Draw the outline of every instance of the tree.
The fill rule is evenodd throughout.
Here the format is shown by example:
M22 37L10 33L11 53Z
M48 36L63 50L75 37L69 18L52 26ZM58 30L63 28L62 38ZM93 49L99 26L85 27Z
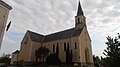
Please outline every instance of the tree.
M107 59L108 58L103 58L101 55L100 65L103 67L109 67L109 66L106 61Z
M6 65L10 64L11 60L10 58L10 54L3 54L0 58L0 63L5 63Z
M55 53L53 54L51 53L46 59L46 63L49 64L56 65L60 64L60 60L58 56L57 57Z
M106 61L109 66L112 67L119 67L120 65L120 36L118 32L118 37L112 38L109 36L107 38L108 43L107 41L106 44L107 46L103 53L106 57Z
M97 67L109 67L107 63L106 64L106 59L108 58L103 58L102 55L99 59L99 56L97 56L93 55L94 66Z
M72 64L72 60L73 56L72 54L72 50L71 48L70 56L69 63Z
M38 59L43 62L44 62L45 57L48 56L48 55L50 51L49 49L44 46L45 47L41 47L37 49L36 48L35 54L36 58L36 62L38 62Z
M56 54L54 51L55 46L53 44L53 53L50 54L46 59L46 63L49 64L56 65L60 64L59 53L59 46L57 42L56 50Z
M97 56L93 55L94 66L99 67L100 63L100 58Z
M72 64L72 49L70 52L69 43L68 41L66 52L66 63L71 64Z
M69 41L67 46L66 53L66 63L69 63L70 52L69 49Z
M56 56L59 57L59 47L57 42L56 51Z

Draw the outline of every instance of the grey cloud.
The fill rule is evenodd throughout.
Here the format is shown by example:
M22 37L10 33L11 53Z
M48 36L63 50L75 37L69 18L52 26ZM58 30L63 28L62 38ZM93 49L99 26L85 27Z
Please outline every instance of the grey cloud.
M26 29L26 30L30 28L31 29L35 29L36 26L37 26L37 28L42 28L41 30L46 30L44 29L47 28L49 26L54 28L58 26L59 25L63 30L66 26L62 25L63 22L65 25L67 24L69 26L66 22L65 24L65 21L68 22L72 19L69 19L72 17L73 19L71 20L75 20L74 19L72 16L75 14L71 13L72 12L75 10L70 10L68 9L73 9L71 2L74 3L76 2L69 1L65 1L63 0L59 1L60 0L51 1L51 2L46 0L44 1L40 1L36 0L34 1L30 0L29 2L27 1L23 1L23 4L25 5L19 5L19 4L14 6L13 16L15 17L13 21L14 21L14 24L12 24L12 30L18 31L15 29L19 29L19 31L25 30ZM47 27L44 28L42 27L41 26L43 25ZM15 3L19 3L19 1L15 1ZM52 19L52 20L48 18L51 17ZM60 3L58 5L57 1L58 2ZM17 11L17 15L15 14ZM32 27L30 27L31 25L32 23ZM58 22L57 23L57 24L54 23ZM31 6L32 4L32 8ZM24 28L25 26L26 28ZM41 27L39 27L38 26L39 26ZM17 28L14 28L15 27Z
M112 21L112 19L108 18L106 18L100 21L103 23L108 23Z
M20 5L24 5L23 1L21 0L14 0L14 2Z
M119 17L120 15L120 11L114 10L113 10L109 11L109 12L105 14L105 16L112 17Z

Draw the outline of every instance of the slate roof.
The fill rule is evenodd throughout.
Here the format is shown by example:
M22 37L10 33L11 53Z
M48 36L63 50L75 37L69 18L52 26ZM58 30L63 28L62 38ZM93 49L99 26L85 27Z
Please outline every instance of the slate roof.
M65 39L77 36L79 36L82 30L76 30L75 28L71 28L71 29L66 30L55 33L51 34L45 36L44 42L52 41L57 40Z
M46 42L58 40L70 38L72 37L79 36L82 30L83 29L77 30L75 28L71 28L71 29L66 30L54 33L48 35L44 35L46 36L40 34L29 31L28 31L30 35L31 40L37 42Z
M43 42L44 36L44 35L39 34L28 30L27 32L28 32L32 41L39 42Z

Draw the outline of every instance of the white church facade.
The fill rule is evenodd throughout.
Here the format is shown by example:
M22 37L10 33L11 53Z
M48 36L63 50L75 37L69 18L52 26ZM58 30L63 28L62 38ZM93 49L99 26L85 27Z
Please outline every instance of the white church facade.
M50 50L50 53L56 53L56 48L58 45L59 49L58 47L59 52L58 56L60 60L62 63L66 63L66 57L67 59L66 55L67 47L69 47L69 52L71 53L72 50L72 61L73 63L78 65L78 67L85 67L83 66L93 67L93 61L92 50L91 41L87 28L86 23L86 19L84 15L83 10L82 10L80 2L79 2L77 14L75 17L75 27L73 28L58 32L52 33L53 34L44 35L30 31L28 30L25 35L21 43L20 51L16 53L19 56L15 56L18 57L16 61L24 60L24 62L34 62L36 61L35 50L41 47L42 46L44 46ZM11 61L13 62L16 60ZM15 55L15 53L13 54Z

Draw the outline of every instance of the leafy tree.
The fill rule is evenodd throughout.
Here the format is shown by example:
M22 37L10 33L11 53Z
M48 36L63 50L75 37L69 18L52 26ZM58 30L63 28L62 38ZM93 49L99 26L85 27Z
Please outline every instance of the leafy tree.
M9 65L11 61L10 57L10 54L3 54L0 58L0 63L4 63L8 65L8 63Z
M49 64L58 65L60 63L59 54L59 49L58 42L56 48L56 53L54 52L49 55L46 59L46 63ZM53 47L53 49L54 49L54 48Z
M103 67L109 67L109 66L106 61L107 59L108 58L103 58L101 55L100 65Z
M119 67L120 65L120 36L118 32L118 37L112 38L109 36L107 37L107 41L109 42L106 42L107 46L103 53L106 57L106 61L109 66L112 67Z
M46 59L46 63L49 64L56 65L60 64L60 58L59 60L58 56L56 56L55 52L54 54L50 54Z
M94 66L95 66L99 67L100 63L100 58L97 56L93 55Z
M100 59L98 56L93 55L94 66L97 67L109 67L107 63L106 64L106 59L108 58L103 58L101 55Z
M38 58L39 60L44 59L42 61L44 62L45 57L48 56L48 55L50 51L49 49L44 46L45 47L41 47L37 49L36 48L35 54L36 58L36 62L38 62Z

